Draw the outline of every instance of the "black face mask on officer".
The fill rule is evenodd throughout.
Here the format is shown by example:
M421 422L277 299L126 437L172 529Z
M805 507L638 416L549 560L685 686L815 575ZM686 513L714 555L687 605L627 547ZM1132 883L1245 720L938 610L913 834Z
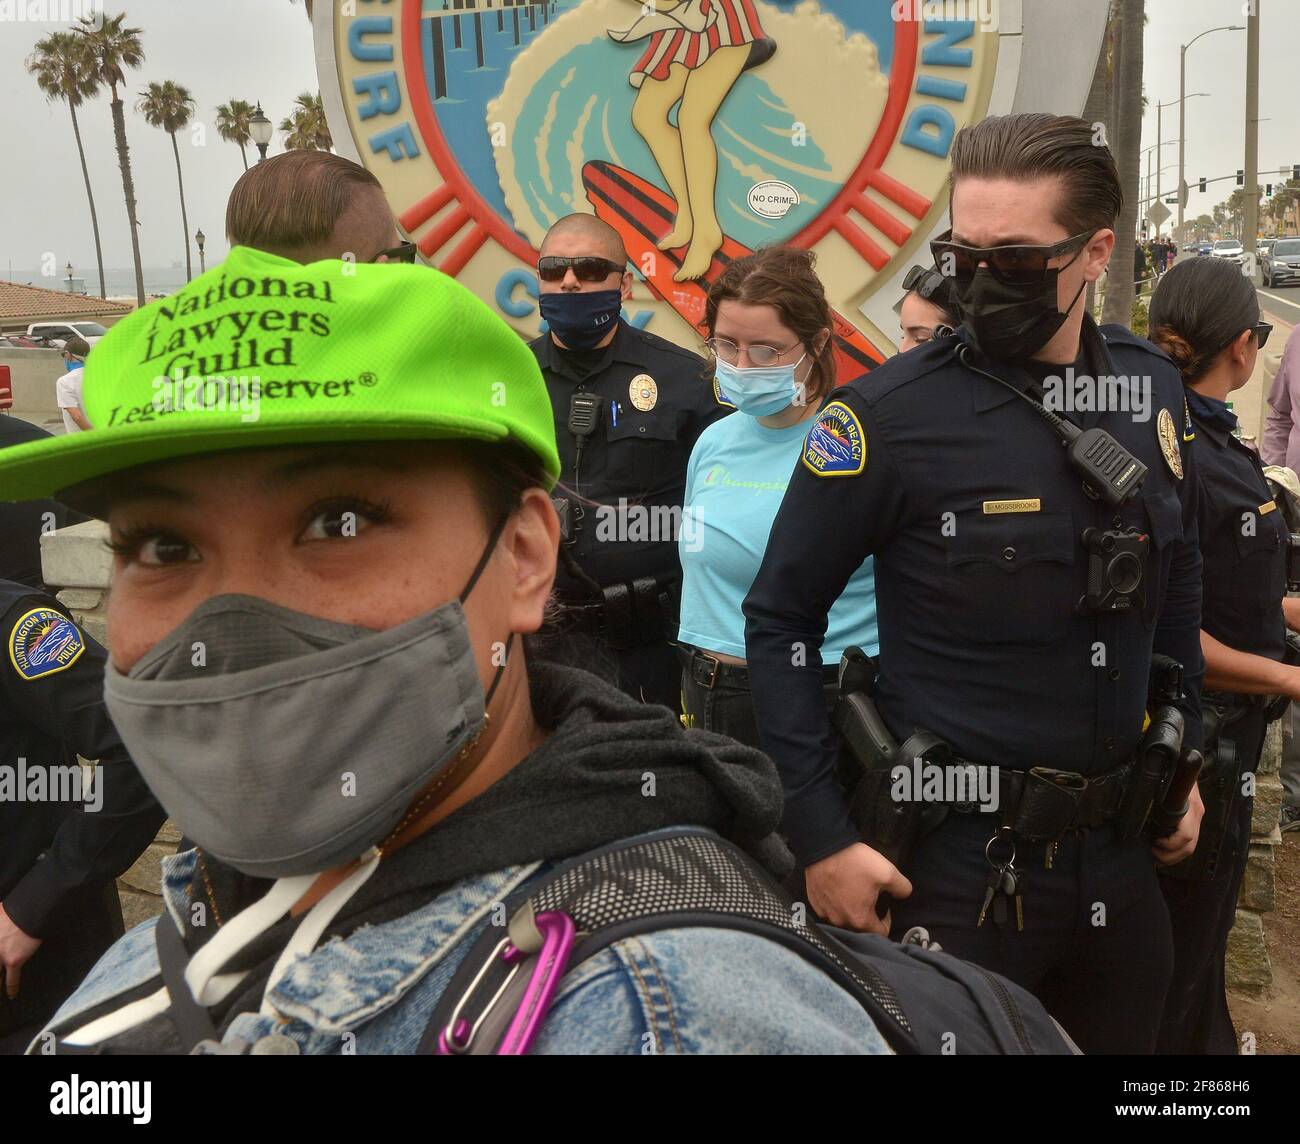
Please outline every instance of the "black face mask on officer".
M994 360L1017 361L1028 359L1050 341L1063 325L1088 283L1083 282L1064 313L1057 308L1058 282L1061 272L1074 263L1087 245L1086 241L1077 253L1062 267L1047 269L1043 281L1024 285L1011 285L999 281L988 267L979 267L970 281L954 283L958 310L972 341L981 352Z

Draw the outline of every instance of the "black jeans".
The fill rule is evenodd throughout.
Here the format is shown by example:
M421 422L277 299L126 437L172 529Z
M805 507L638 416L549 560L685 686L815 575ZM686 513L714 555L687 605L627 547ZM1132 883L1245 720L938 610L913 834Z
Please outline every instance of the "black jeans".
M996 829L998 814L960 814L951 810L943 823L920 843L904 874L913 882L913 895L893 904L893 930L896 938L912 926L924 926L947 952L1002 974L1034 993L1086 1053L1153 1053L1172 968L1170 921L1158 884L1147 840L1121 841L1110 826L1068 833L1059 844L1050 870L1045 867L1046 844L1018 841L1015 866L1020 875L1024 929L1018 931L1014 906L1000 926L990 910L982 926L977 924L990 870L983 848Z
M1228 818L1219 861L1212 878L1199 880L1167 876L1159 879L1170 914L1174 941L1174 972L1160 1031L1158 1052L1172 1054L1237 1055L1238 1045L1226 998L1225 963L1227 941L1234 922L1238 894L1249 852L1253 798L1243 796L1238 785ZM1240 777L1254 772L1261 754L1265 728L1263 707L1256 707L1222 733L1236 744Z
M746 745L760 749L751 692L748 685L727 677L723 672L711 689L695 681L688 666L680 671L681 709L686 725L726 735ZM825 692L829 713L838 698L838 688L834 680L839 668L828 669ZM679 659L684 661L693 649L687 649L687 653L679 653Z

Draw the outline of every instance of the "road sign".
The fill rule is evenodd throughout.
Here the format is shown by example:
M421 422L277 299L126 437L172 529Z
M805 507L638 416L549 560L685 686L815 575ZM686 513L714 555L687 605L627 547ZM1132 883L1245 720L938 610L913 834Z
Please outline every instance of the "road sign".
M1165 205L1161 202L1155 202L1148 209L1146 213L1147 219L1158 229L1169 218L1171 213Z

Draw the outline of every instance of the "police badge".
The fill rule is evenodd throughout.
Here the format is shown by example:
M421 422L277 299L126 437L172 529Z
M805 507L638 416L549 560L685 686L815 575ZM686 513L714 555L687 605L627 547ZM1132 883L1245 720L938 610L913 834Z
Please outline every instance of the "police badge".
M1177 430L1172 417L1167 409L1162 408L1157 419L1157 434L1161 450L1166 464L1177 479L1181 480L1184 475Z

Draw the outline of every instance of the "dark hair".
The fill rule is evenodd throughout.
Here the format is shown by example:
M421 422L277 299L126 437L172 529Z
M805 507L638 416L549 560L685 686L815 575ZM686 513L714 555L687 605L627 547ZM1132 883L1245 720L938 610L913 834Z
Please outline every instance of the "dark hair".
M229 243L277 253L315 247L331 238L341 216L349 209L359 188L384 192L378 178L364 167L344 157L323 151L293 150L254 165L236 182L227 204L226 231Z
M825 330L832 332L820 352L814 357L807 395L809 402L822 399L836 387L836 377L833 315L823 285L815 272L816 255L808 250L786 246L770 246L732 262L709 290L703 327L711 338L714 334L718 311L722 302L732 300L748 305L767 305L776 309L783 324L798 336L811 354L818 334Z
M1032 113L989 117L958 132L951 150L950 190L962 176L1026 181L1055 176L1063 185L1055 207L1055 219L1071 236L1113 227L1123 205L1123 194L1113 154L1105 144L1098 142L1092 125L1077 117Z
M926 270L921 280L908 290L895 309L901 312L901 306L906 297L914 295L941 311L948 325L955 328L961 324L955 291L951 278L941 274L935 266L913 268Z
M1164 276L1157 287L1150 305L1149 318L1150 340L1171 357L1188 383L1196 381L1208 371L1230 342L1259 321L1260 311L1255 287L1236 264L1225 259L1199 258L1178 264Z
M79 357L84 359L90 352L91 347L83 338L77 335L71 335L64 341L63 352Z

